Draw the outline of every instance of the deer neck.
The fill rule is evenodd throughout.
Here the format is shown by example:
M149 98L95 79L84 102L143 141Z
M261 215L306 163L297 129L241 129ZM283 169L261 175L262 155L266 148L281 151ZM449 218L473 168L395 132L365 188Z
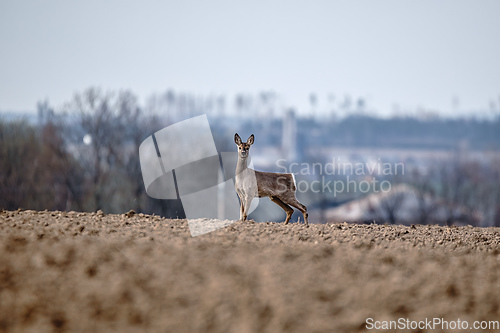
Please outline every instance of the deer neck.
M241 173L247 169L247 162L248 156L244 158L239 156L238 155L238 159L236 167L236 175L237 175Z

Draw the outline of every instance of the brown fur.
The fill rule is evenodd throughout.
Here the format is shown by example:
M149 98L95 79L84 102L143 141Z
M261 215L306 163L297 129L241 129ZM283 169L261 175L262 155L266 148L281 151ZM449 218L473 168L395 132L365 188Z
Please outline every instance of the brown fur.
M297 200L295 195L296 187L294 180L293 175L289 173L273 173L256 171L247 167L247 162L250 146L255 142L253 133L246 142L242 142L238 134L235 134L235 142L238 147L238 161L236 169L235 185L236 191L240 199L240 220L246 220L251 202L254 197L269 197L275 203L285 210L287 216L284 224L288 223L293 213L291 206L296 208L302 212L304 217L304 223L308 225L308 217L307 208Z

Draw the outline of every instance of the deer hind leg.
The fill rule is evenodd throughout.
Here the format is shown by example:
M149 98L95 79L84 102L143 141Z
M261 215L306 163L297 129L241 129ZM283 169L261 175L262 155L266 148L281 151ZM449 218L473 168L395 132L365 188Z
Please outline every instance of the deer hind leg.
M308 216L307 207L301 203L296 199L295 195L285 198L281 198L283 202L291 206L296 208L300 211L301 211L304 217L304 221L305 225L308 225Z
M285 225L288 224L289 220L290 220L293 213L293 209L282 201L281 199L275 196L271 196L270 198L272 202L276 203L278 205L283 209L285 210L286 214L286 219L284 223Z

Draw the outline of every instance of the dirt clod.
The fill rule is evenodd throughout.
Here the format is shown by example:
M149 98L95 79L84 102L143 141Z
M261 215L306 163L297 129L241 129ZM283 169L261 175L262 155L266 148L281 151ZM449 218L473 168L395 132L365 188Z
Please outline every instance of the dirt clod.
M125 216L129 218L134 216L136 213L134 210L130 210L129 212L125 213Z

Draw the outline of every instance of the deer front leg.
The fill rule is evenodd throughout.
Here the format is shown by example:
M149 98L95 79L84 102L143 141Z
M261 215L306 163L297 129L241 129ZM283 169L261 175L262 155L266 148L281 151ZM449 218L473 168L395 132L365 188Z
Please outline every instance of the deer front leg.
M238 190L237 194L239 198L240 202L240 216L239 221L243 221L244 207L244 195L242 195Z
M244 208L244 204L243 200L240 200L240 217L239 221L243 221L244 219L243 220Z
M243 201L241 202L245 203L243 205L243 212L242 221L245 221L247 218L250 205L252 201L253 197L246 195Z

